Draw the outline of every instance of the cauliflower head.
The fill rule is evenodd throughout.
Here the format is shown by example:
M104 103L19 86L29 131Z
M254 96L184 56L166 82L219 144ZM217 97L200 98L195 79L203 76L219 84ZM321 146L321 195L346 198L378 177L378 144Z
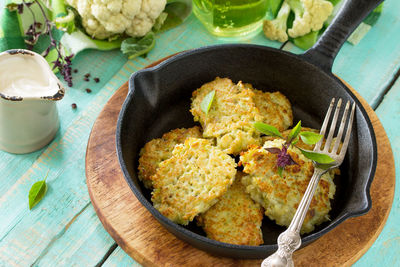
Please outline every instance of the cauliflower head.
M66 2L77 10L82 19L82 23L88 34L97 39L104 39L112 37L116 35L125 33L130 36L135 37L141 37L147 34L152 28L157 18L162 12L166 5L166 0L66 0Z
M294 38L305 35L313 31L318 31L322 28L323 24L328 18L331 14L333 10L333 6L331 2L324 0L286 0L292 10L295 14L295 19L292 28L287 31L290 37Z
M288 36L286 32L287 28L287 20L291 10L289 5L284 1L278 14L277 13L277 18L273 20L265 20L263 24L263 30L266 37L271 40L277 40L280 42L284 42L288 40Z

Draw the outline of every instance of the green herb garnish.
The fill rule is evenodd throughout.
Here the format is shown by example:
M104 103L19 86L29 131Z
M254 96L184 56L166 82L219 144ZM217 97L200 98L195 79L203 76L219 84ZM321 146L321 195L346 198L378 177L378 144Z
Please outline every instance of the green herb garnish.
M297 125L292 129L288 136L287 141L289 143L293 143L293 142L298 136L301 130L301 121L299 121Z
M254 123L254 126L257 130L266 135L273 136L275 136L283 138L282 134L280 133L278 129L274 127L274 126L259 122L255 122L257 123Z
M311 132L305 131L300 133L299 132L300 137L304 143L311 145L318 143L322 138L323 136L319 134Z
M33 184L29 192L29 208L30 210L35 206L42 200L45 195L47 191L47 186L46 181L49 171L48 171L46 175L44 180L40 181L37 182Z
M330 157L330 156L312 151L308 151L300 148L295 145L299 141L299 137L306 144L313 145L319 142L323 137L322 135L316 133L305 131L301 133L301 121L299 121L297 125L291 130L284 144L281 149L277 148L266 148L268 152L278 155L277 160L278 172L281 177L283 171L286 166L298 164L291 158L287 151L290 146L294 146L300 150L305 157L316 162L320 164L329 164L335 161ZM259 122L255 122L254 125L255 129L266 135L279 137L283 138L283 135L274 126Z
M213 90L205 96L200 105L202 111L203 111L207 116L210 109L214 99L215 95L215 90Z
M320 164L329 164L333 162L335 161L329 156L325 154L313 152L311 151L304 150L300 148L299 149L305 157L314 161Z

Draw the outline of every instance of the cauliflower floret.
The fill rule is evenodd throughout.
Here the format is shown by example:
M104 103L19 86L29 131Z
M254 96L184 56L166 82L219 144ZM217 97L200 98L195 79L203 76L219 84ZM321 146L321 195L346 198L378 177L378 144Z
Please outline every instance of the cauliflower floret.
M139 14L139 15L135 17L135 21L131 24L131 26L126 29L126 33L131 36L143 36L148 32L150 31L154 23L150 18L145 15Z
M82 19L82 23L87 33L94 38L101 39L109 38L115 35L125 33L130 36L135 37L141 37L147 34L151 29L154 24L157 17L161 14L164 9L166 4L166 0L66 0L66 2L77 10Z
M263 30L266 37L271 40L277 40L280 42L284 42L288 40L288 36L286 32L287 28L287 20L291 10L289 5L284 1L278 14L277 13L277 18L273 20L265 20L263 24Z
M287 31L290 37L294 38L305 35L312 31L317 31L321 29L324 23L333 11L333 6L331 2L324 0L287 0L287 2L295 14L295 19L292 28Z

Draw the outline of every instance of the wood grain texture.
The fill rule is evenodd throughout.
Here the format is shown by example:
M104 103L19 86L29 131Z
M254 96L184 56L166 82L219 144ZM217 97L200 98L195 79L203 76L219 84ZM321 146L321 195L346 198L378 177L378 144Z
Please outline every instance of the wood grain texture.
M136 198L125 181L119 166L115 150L115 135L116 123L119 111L127 92L127 83L117 91L104 108L94 125L88 144L86 159L86 172L88 189L94 207L105 228L121 247L125 251L138 262L146 266L259 266L262 260L241 260L217 257L197 249L178 239L161 226L156 220ZM361 99L373 123L379 145L377 174L372 185L371 194L373 205L369 213L361 217L349 219L310 245L296 252L294 258L296 266L346 266L350 265L360 258L376 239L383 227L389 213L393 198L395 180L393 156L386 134L375 114L365 101Z

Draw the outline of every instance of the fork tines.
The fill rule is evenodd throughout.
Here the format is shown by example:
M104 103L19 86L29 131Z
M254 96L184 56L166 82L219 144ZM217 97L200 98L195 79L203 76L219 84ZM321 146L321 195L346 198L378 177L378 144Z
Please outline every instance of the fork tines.
M328 153L333 153L337 154L341 143L344 131L347 124L347 128L343 143L342 142L342 147L340 150L340 154L344 154L346 152L347 148L350 138L353 121L355 109L355 103L352 104L350 116L348 115L350 108L350 101L347 101L341 121L337 134L335 143L331 152L330 150L338 119L341 108L342 102L341 97L337 102L335 110L325 144L323 149L321 149L323 138L315 145L314 151L322 151ZM329 123L332 111L335 105L335 97L331 101L322 126L320 132L321 135L325 137L326 132L328 124Z

